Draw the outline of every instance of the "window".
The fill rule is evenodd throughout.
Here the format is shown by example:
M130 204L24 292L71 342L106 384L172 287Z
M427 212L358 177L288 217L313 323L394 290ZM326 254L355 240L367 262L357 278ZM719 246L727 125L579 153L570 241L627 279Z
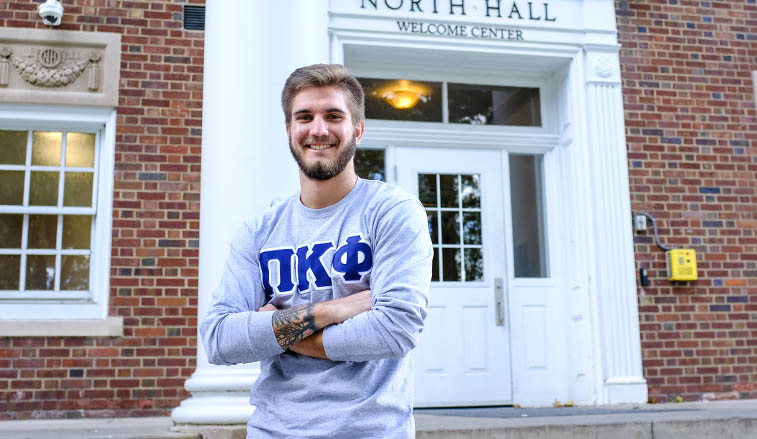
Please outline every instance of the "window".
M451 124L515 126L542 127L540 88L465 84L454 83L386 79L358 78L364 89L365 95L366 119L396 120L420 122L439 122Z
M439 174L418 174L419 199L426 209L430 234L434 251L432 274L432 281L453 282L471 282L483 280L483 250L482 246L480 174L459 174L455 175Z
M80 298L89 296L92 221L96 210L95 200L96 148L97 134L66 131L0 131L0 298Z
M509 158L512 213L512 238L514 254L514 271L515 277L528 278L543 278L549 276L546 262L545 225L543 202L543 187L542 156L533 155L511 154Z
M381 149L361 149L356 150L354 161L355 171L360 178L373 180L386 181L385 150Z
M103 319L107 312L111 206L113 171L113 131L115 116L112 109L45 110L37 107L35 112L24 113L24 107L17 106L15 111L5 112L0 105L0 319ZM3 114L14 116L3 119Z

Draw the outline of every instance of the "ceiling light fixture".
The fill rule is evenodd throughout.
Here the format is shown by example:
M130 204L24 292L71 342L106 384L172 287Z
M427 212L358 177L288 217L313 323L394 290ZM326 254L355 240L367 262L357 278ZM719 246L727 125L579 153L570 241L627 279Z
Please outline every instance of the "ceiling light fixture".
M399 109L408 109L412 108L421 100L425 101L431 96L431 89L424 85L407 80L399 80L381 88L376 94L386 101L390 105L394 108Z

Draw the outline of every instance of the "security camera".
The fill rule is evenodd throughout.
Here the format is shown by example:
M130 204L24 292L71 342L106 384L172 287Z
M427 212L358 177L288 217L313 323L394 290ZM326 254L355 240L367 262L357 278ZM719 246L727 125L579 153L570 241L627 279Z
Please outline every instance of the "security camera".
M46 0L45 2L39 5L38 10L39 14L42 18L44 24L52 26L58 26L61 24L61 20L63 13L63 7L60 0Z

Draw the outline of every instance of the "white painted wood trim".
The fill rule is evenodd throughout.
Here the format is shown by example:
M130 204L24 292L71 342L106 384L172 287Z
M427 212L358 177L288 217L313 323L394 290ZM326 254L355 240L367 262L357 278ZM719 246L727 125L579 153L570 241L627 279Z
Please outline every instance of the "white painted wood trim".
M598 354L599 404L646 403L647 388L642 369L639 325L631 224L630 198L622 98L619 76L620 67L617 56L617 48L591 47L585 53L585 77L586 167L589 181L588 190L590 213L586 220L592 230L593 242L591 293L594 306L595 350Z
M98 337L102 336L111 337L123 337L123 316L113 316L105 319L82 319L60 320L0 320L0 337L24 337L65 336Z
M68 131L84 130L96 132L98 141L96 153L99 159L98 168L95 172L95 186L93 194L97 211L93 228L93 243L90 261L90 284L91 298L84 299L32 300L11 299L0 302L0 320L44 319L103 320L107 317L109 290L113 182L115 149L116 110L112 108L69 106L54 106L11 104L0 104L0 129L42 129ZM95 213L93 208L62 208L65 213ZM34 208L33 212L46 212L46 210ZM56 207L51 213L62 213ZM3 211L15 211L13 207Z

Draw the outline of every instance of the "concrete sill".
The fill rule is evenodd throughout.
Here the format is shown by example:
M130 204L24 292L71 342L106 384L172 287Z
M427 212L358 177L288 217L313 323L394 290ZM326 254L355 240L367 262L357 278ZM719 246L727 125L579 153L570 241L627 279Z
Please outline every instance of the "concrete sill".
M104 319L82 319L60 320L0 320L0 337L31 337L54 336L70 336L93 337L105 336L108 337L118 337L123 336L123 317L117 316Z

